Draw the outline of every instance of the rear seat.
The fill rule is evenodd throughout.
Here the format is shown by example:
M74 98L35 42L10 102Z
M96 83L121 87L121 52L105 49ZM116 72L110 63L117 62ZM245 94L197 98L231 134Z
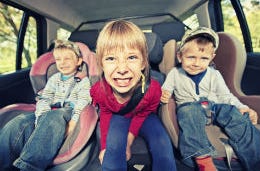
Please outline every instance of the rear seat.
M160 38L162 40L163 46L163 58L159 65L159 67L160 71L166 75L167 75L170 70L176 65L176 55L178 48L178 42L181 41L183 34L184 36L185 30L185 26L183 23L177 22L169 22L165 23L159 23L152 26L152 32L157 34ZM170 99L170 101L168 104L168 108L164 106L162 108L161 106L161 118L173 142L175 147L178 147L178 131L179 129L177 125L178 125L176 115L170 114L169 113L168 109L170 109L170 111L175 111L175 107L176 107L174 99ZM168 113L166 114L162 114L163 113Z
M89 49L94 52L95 52L96 46L96 44L97 38L99 34L99 30L95 29L91 29L93 30L88 30L76 31L72 32L69 38L67 38L71 41L77 42L81 42L87 45L88 45Z
M159 65L161 62L163 58L163 45L161 40L157 34L155 33L145 33L145 36L147 40L148 50L150 66L151 66L151 72L150 70L151 77L155 79L162 85L164 81L166 76L164 73L160 72Z
M162 59L163 55L163 50L162 46L163 46L162 42L158 35L155 33L145 33L145 34L147 41L149 57L149 61L151 65L151 73L150 73L152 78L155 79L162 85L165 79L165 74L159 72L158 66ZM134 142L132 146L132 158L128 161L129 170L133 170L135 168L144 168L141 170L151 170L151 159L145 142L141 137L137 137ZM137 165L142 165L140 166Z
M170 22L166 23L159 23L152 26L152 32L153 32L159 35L159 36L162 41L163 45L163 49L164 53L163 58L160 64L159 63L159 68L162 73L167 74L171 70L174 65L175 67L175 55L177 51L177 42L180 41L185 32L185 26L183 23L177 22Z

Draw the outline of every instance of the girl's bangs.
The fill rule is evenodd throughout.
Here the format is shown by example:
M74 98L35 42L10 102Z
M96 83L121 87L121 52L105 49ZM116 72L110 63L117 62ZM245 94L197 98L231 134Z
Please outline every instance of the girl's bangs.
M112 33L107 39L109 40L104 42L108 42L104 45L104 51L106 54L110 52L116 52L123 51L127 48L132 49L137 49L142 50L143 48L143 44L144 44L141 38L132 33L121 32L119 33Z

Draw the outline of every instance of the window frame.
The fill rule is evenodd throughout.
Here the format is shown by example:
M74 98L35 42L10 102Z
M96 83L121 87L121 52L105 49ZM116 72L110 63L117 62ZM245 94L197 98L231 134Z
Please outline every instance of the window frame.
M240 2L241 1L235 0L231 0L231 3L236 13L237 18L239 22L243 37L244 43L245 43L245 47L247 52L253 52L253 48L252 44L251 35L249 29L249 28L246 17L244 13L243 8Z
M16 58L15 68L14 72L24 69L22 67L22 56L24 45L24 41L28 24L30 16L34 18L36 22L36 26L37 52L37 57L46 52L47 46L47 38L46 34L47 32L47 28L46 19L42 16L34 12L33 11L23 7L18 4L15 3L7 0L0 0L0 2L12 7L23 11L24 12L22 17L18 35L17 40L17 44L16 53L15 60Z
M241 31L243 37L244 45L245 43L245 48L247 53L253 52L253 49L252 40L249 28L245 14L243 10L243 8L239 0L230 0L230 2L236 14L237 20L238 20ZM209 12L212 23L212 28L213 28L217 31L224 31L224 24L222 11L221 4L221 0L215 1L217 0L210 0L209 3Z

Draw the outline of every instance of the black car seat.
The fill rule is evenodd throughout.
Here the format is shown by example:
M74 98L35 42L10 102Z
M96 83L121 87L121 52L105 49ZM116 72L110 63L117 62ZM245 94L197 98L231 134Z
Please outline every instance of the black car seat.
M163 46L163 56L162 60L159 65L160 72L165 73L163 74L168 74L168 73L175 65L175 56L177 49L177 44L182 38L185 32L185 26L183 23L179 22L175 21L177 22L158 23L153 25L152 28L152 32L157 34L160 38L162 40Z
M150 73L151 77L156 80L162 85L165 79L165 74L161 73L159 69L159 65L162 60L163 56L163 45L161 40L157 34L156 33L148 32L150 33L145 33L145 36L147 41L149 57L150 67L151 65ZM149 171L153 168L151 168L151 163L152 161L144 139L140 137L137 137L134 141L134 142L131 149L132 149L132 156L128 163L129 168L128 169L129 171L133 171L137 170L141 171Z
M95 147L96 142L94 141L92 135L95 129L98 117L95 108L91 105L87 105L84 109L81 114L80 119L70 139L73 143L65 141L58 154L54 160L53 165L48 168L48 170L56 171L69 170L79 170L85 167L91 157L91 153ZM40 56L37 60L33 65L30 72L30 77L31 81L35 94L39 94L45 86L47 81L50 76L57 72L54 58L51 51ZM96 80L97 75L97 71L93 69L97 66L95 59L95 53L91 52L85 44L77 42L79 46L83 56L83 70L76 76L80 78L88 76L92 82ZM25 104L21 103L19 104L13 104L0 109L0 116L3 118L7 118L6 122L12 118L22 113L30 113L35 111L35 104ZM6 123L2 123L2 127L3 125Z
M96 43L99 33L100 30L96 29L93 29L89 30L77 30L72 32L68 39L71 41L77 42L81 42L88 45L89 49L94 52L95 52L96 47Z

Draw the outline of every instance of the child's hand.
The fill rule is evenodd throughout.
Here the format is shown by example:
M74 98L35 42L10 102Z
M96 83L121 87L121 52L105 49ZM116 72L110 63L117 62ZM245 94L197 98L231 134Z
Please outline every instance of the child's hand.
M127 140L126 155L126 161L130 160L131 156L131 147L133 142L135 138L135 136L130 132L129 131Z
M66 132L66 136L67 136L73 131L76 126L77 121L76 123L74 120L70 120L67 126Z
M131 156L131 146L127 145L126 150L126 161L130 160Z
M102 164L104 155L106 150L107 149L102 149L104 150L100 151L99 156L100 163Z
M161 99L160 99L162 103L168 103L170 98L171 98L171 93L169 91L165 90L162 89L162 94Z
M256 112L257 111L252 110L254 109L246 108L241 108L243 109L239 109L242 114L246 113L245 112L249 113L249 117L252 123L253 124L255 124L253 125L257 124L258 116Z

